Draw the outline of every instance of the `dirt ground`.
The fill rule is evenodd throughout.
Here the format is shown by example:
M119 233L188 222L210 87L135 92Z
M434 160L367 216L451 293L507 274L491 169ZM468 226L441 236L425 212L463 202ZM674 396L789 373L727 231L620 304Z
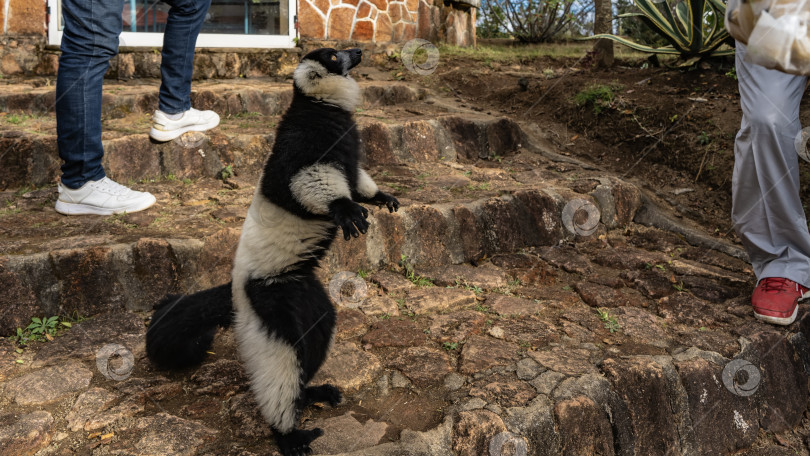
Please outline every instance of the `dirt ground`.
M508 115L513 118L551 127L557 146L571 154L600 164L664 198L686 216L700 222L719 235L736 240L730 221L734 139L742 117L733 58L718 59L685 69L651 65L647 59L640 57L618 58L611 68L596 68L587 54L580 57L533 56L528 50L523 58L518 51L499 60L497 56L453 56L448 65L439 64L431 78L397 71L399 65L394 61L389 68L399 77L457 97L477 110ZM614 98L598 104L575 102L577 94L595 87L609 87ZM802 195L810 196L810 164L801 161ZM802 119L805 126L810 120L809 100L802 101Z

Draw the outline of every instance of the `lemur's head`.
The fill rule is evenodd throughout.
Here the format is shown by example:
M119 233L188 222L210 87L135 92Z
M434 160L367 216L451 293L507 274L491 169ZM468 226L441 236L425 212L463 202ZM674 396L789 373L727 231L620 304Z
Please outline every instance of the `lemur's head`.
M303 59L295 71L293 76L295 88L306 96L339 106L348 111L353 111L359 101L359 89L355 81L347 73L362 60L362 52L359 48L339 51L329 48L321 48L308 53Z

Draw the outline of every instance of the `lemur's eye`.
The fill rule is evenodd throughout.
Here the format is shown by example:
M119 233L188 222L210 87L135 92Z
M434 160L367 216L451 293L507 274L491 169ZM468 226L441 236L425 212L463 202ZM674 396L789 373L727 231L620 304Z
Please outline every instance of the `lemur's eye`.
M331 58L332 61L337 61L338 59L336 55L332 55Z

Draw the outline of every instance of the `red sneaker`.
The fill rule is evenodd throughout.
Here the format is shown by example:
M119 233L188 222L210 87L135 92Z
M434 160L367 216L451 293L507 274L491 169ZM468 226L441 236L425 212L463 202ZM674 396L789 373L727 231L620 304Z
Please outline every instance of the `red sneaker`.
M795 321L798 311L798 301L810 296L809 289L797 283L785 278L768 277L761 280L753 292L752 301L755 317L766 322L779 325L789 325Z

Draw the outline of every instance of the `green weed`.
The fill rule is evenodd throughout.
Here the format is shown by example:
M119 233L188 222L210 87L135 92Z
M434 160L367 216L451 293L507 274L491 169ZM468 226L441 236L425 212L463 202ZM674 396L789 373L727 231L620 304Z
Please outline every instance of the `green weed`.
M25 328L17 328L15 335L9 337L9 340L16 342L20 345L26 345L33 341L40 341L51 340L63 330L70 328L72 325L71 321L62 320L56 315L51 317L33 317L30 324Z
M252 118L261 117L263 116L263 114L258 112L242 112L234 115L235 118L239 118L248 119Z
M609 330L612 333L619 331L621 327L615 317L610 314L608 310L596 309L600 319L604 322L605 328Z
M401 260L400 264L405 270L405 277L418 287L431 287L435 284L429 279L421 276L415 273L414 269L407 255L401 255Z
M460 287L473 292L477 295L483 293L483 289L478 286L469 284L466 280L462 280L461 278L455 278L456 287Z
M233 165L229 164L224 168L220 171L218 177L223 180L226 180L234 176L235 174L233 169Z
M442 346L445 350L449 351L453 351L457 350L459 346L459 342L444 342Z
M401 193L402 194L406 193L409 191L409 187L392 183L387 185L397 192Z
M615 96L614 91L619 89L619 86L612 86L597 84L585 88L574 96L574 103L578 106L592 106L594 114L599 114L605 109L612 108Z
M30 116L24 115L11 114L5 117L6 122L7 122L14 125L18 125L24 122Z
M481 190L489 190L490 186L490 182L484 182L477 184L477 185L473 183L469 184L467 188L472 191Z
M480 304L476 304L474 308L474 310L484 313L490 313L492 312L490 308L487 306Z
M395 300L397 303L398 308L401 314L412 318L415 317L415 313L410 309L409 309L405 303L405 299L403 298L399 298Z

